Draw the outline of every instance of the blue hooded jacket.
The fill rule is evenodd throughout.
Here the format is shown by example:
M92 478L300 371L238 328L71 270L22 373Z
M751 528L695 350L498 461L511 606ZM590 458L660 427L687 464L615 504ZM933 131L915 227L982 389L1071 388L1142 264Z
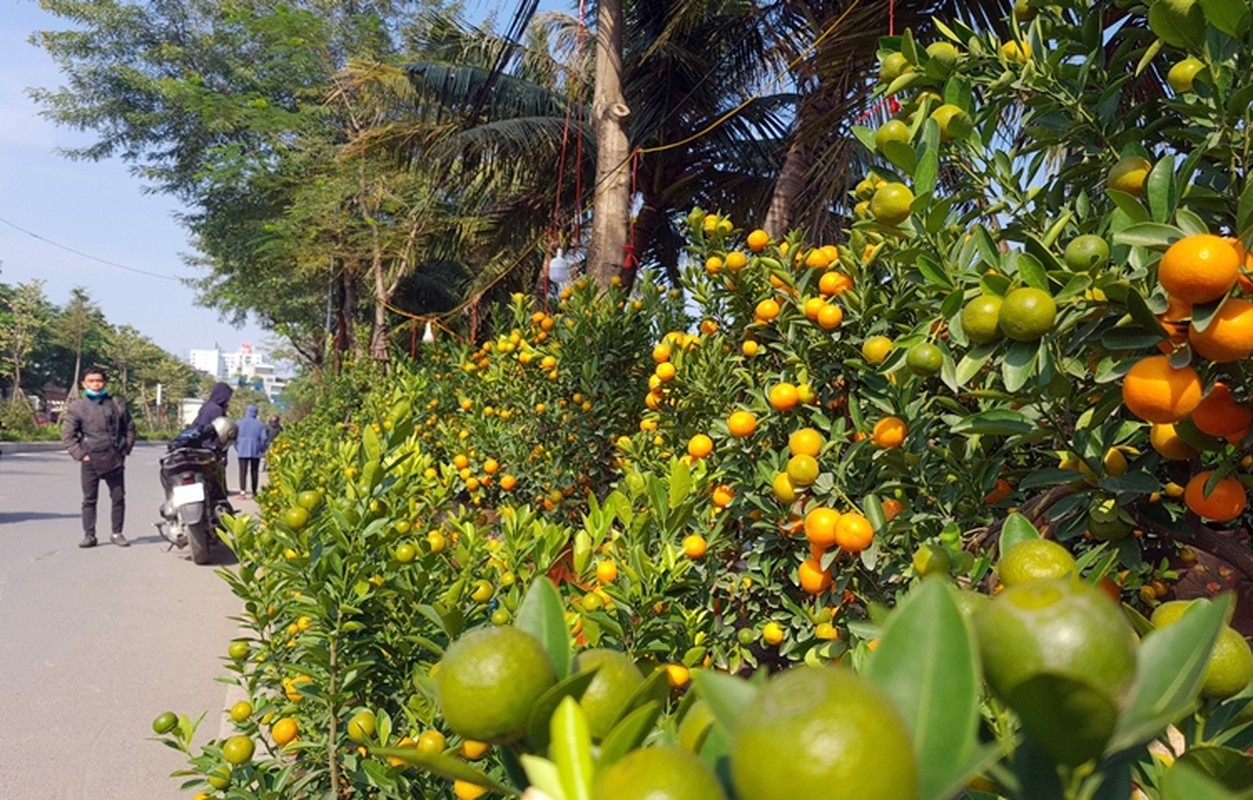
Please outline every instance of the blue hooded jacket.
M254 404L247 407L244 418L238 421L238 436L235 443L236 454L241 458L260 458L268 445L268 432L264 423L258 419L258 407Z

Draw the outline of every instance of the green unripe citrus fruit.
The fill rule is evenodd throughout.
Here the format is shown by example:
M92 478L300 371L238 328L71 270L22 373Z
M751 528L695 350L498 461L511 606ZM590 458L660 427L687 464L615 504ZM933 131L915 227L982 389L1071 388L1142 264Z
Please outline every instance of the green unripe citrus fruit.
M971 342L975 344L989 344L1000 339L1002 335L999 322L999 313L1003 300L995 295L981 295L970 300L963 309L961 315L962 328Z
M593 793L593 800L725 800L725 795L716 777L694 754L672 747L647 747L632 751L597 776Z
M1242 692L1253 678L1253 653L1248 642L1240 633L1230 626L1225 626L1220 632L1207 664L1201 688L1201 696L1217 700L1224 700Z
M1138 670L1134 635L1120 608L1100 590L1081 580L1058 579L1032 582L1006 589L974 617L984 675L995 694L1018 714L1024 728L1049 755L1060 764L1075 766L1099 755L1112 735L1120 714L1129 702Z
M794 800L798 798L822 798L826 800L913 800L917 795L917 766L908 728L885 692L865 679L844 668L799 666L773 676L757 693L745 709L731 745L730 770L737 796L754 800Z
M1108 262L1110 255L1109 244L1101 237L1094 234L1083 234L1070 241L1064 251L1064 262L1069 269L1076 272L1093 270L1101 268Z
M910 215L914 196L908 186L898 182L888 182L879 187L870 201L870 211L875 220L886 226L895 226L905 221Z
M643 674L632 660L624 653L608 649L592 649L579 654L573 661L573 669L575 673L596 669L596 673L578 703L587 717L589 731L593 739L599 741L607 735L623 714L634 692L644 680Z
M1055 302L1047 292L1033 287L1023 287L1012 291L1003 300L998 316L999 325L1005 336L1020 342L1030 342L1038 340L1053 327L1057 310Z
M928 376L939 372L943 363L943 354L939 347L929 342L920 342L910 347L906 353L906 365L914 373L921 376Z
M900 120L894 119L886 122L877 129L874 137L877 150L882 153L886 151L886 145L891 142L896 142L908 145L910 141L910 127Z
M1028 539L1015 544L1003 552L997 564L998 577L1007 588L1036 581L1060 578L1073 575L1076 570L1076 561L1067 549L1053 541L1042 539Z
M436 679L436 700L449 727L462 737L494 744L511 743L524 735L532 706L556 681L554 669L539 641L522 630L512 627L479 628L461 637L446 650Z

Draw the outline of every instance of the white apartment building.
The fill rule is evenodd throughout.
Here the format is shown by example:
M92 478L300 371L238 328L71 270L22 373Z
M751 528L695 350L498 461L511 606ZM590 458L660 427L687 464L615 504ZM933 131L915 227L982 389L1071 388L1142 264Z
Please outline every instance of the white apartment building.
M279 395L286 383L286 379L277 375L275 366L265 363L265 354L248 343L242 343L236 352L225 352L217 348L210 350L198 350L194 349L189 352L189 363L197 370L209 374L218 380L235 383L241 378L254 385L272 399Z

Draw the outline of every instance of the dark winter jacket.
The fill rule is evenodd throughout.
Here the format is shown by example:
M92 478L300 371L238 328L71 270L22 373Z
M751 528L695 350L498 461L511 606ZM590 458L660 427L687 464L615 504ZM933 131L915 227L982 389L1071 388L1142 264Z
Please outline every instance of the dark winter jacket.
M82 397L70 404L62 419L61 434L62 444L75 460L82 461L88 454L101 474L120 468L134 446L136 431L134 423L123 401L106 394L97 398Z
M282 430L281 420L279 416L275 416L266 424L268 436L267 447L271 443L273 443Z
M258 419L258 407L254 404L247 407L244 418L237 423L238 435L234 445L239 458L260 458L268 445L268 432L266 426Z
M192 425L197 426L210 424L219 417L226 416L227 405L233 394L233 390L227 383L217 382L211 389L209 397L201 407Z

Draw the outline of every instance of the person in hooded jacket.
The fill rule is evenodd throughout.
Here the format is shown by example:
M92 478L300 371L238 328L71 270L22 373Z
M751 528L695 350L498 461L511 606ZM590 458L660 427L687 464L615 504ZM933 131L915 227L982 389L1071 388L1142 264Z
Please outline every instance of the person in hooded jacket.
M251 404L246 408L245 417L238 422L238 434L235 444L239 465L240 498L247 498L248 477L251 477L252 495L257 494L260 460L268 444L268 431L266 425L258 418L258 409L255 404Z
M213 384L208 398L199 410L192 426L200 426L207 425L219 417L227 416L227 408L233 393L232 386L223 382Z

